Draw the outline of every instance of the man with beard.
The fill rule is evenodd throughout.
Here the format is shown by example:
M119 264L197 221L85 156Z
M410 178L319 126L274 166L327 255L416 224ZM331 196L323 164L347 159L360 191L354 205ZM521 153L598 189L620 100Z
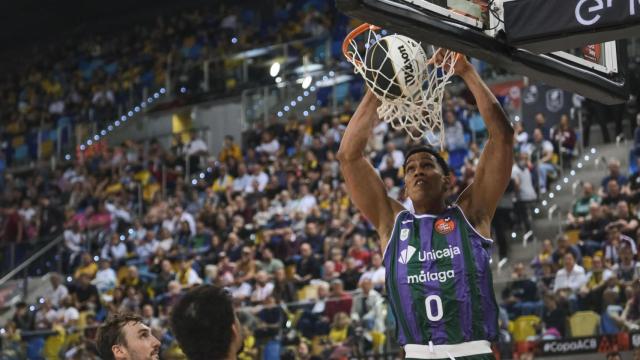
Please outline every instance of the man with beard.
M105 323L99 328L96 341L97 347L100 357L104 360L159 360L160 342L151 332L151 329L143 323L143 319L134 314L122 314L116 313L109 317Z

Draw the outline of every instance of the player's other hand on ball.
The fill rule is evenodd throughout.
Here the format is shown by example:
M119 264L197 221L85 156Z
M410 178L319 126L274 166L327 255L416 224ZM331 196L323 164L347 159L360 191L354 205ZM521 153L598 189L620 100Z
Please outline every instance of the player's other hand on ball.
M434 63L439 66L441 66L445 60L445 57L449 54L447 53L452 53L455 58L456 56L456 61L454 65L454 74L458 75L460 76L473 69L473 67L464 54L451 51L443 48L439 48L433 56L430 61ZM449 66L448 61L443 66L445 71L449 71Z

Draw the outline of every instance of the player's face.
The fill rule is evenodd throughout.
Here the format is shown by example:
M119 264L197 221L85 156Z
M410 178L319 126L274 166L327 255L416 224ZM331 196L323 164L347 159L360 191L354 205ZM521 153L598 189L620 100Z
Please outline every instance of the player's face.
M406 164L405 169L405 182L408 192L409 197L414 201L423 198L427 194L431 197L437 197L446 190L446 178L436 159L432 154L425 152L422 152L411 155Z
M123 349L126 356L124 359L131 360L159 360L160 343L156 337L151 332L149 327L141 323L131 323L131 322L124 326L122 330L125 338L126 344Z

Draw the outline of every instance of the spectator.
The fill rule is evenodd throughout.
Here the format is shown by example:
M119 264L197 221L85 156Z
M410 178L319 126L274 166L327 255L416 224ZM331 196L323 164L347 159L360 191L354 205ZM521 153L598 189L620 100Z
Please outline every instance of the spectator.
M184 145L183 151L185 155L188 160L190 167L190 173L196 173L200 168L200 158L208 155L208 147L206 143L199 137L196 130L190 130L190 139L188 143Z
M631 286L631 284L639 279L640 264L634 259L637 253L635 244L630 238L625 241L621 241L619 248L619 261L614 264L611 269L615 272L617 277L623 286Z
M544 239L542 243L541 249L539 254L535 256L531 262L531 266L534 270L536 276L542 276L542 269L544 264L552 265L556 262L553 258L553 252L554 252L552 243L550 239Z
M557 246L556 250L552 254L553 263L560 266L564 266L565 254L569 252L573 254L574 259L576 263L580 263L582 260L582 254L578 246L570 244L567 234L560 234L557 238Z
M96 274L95 278L91 282L91 284L95 285L98 290L100 294L106 293L112 290L116 287L117 283L117 279L115 271L111 267L110 260L104 258L99 261L99 269Z
M382 157L378 169L380 172L384 172L388 170L390 166L397 171L403 166L404 162L404 155L402 151L398 150L393 142L388 142L386 145L386 152Z
M268 247L264 247L262 251L262 259L259 266L261 270L265 271L269 276L273 276L276 271L280 269L284 268L284 264L280 259L274 258L272 250Z
M585 221L590 212L590 207L592 203L600 204L601 199L598 195L594 193L593 185L589 182L582 182L582 188L583 192L581 197L579 198L573 203L571 212L568 215L568 220L570 225L577 227L581 226Z
M345 269L342 273L340 279L343 282L345 290L349 291L353 291L358 287L358 283L361 276L358 260L350 256L345 259Z
M83 252L80 256L80 263L74 274L74 278L78 279L81 274L87 274L91 279L95 277L98 269L97 265L88 252Z
M607 191L602 197L602 205L607 206L609 211L613 211L619 202L622 201L629 202L629 199L627 195L623 193L620 184L616 180L612 179L607 183Z
M259 304L265 302L266 306L266 301L268 297L272 297L274 289L274 284L268 280L268 275L265 271L260 271L256 274L255 281L255 287L251 296L251 302L255 304ZM277 299L274 298L274 305Z
M607 226L615 226L619 227L621 232L625 235L629 237L635 237L636 232L638 228L639 222L637 217L631 213L629 205L626 201L619 201L615 210L611 217L611 221Z
M354 296L351 312L351 317L353 321L360 323L368 332L373 331L384 333L386 328L385 323L385 307L383 297L373 287L373 282L368 278L364 278L360 283L360 292Z
M96 287L91 284L91 278L86 274L81 274L70 293L78 309L84 311L86 310L95 311L99 310L101 306L100 300L100 296Z
M242 157L241 151L239 146L234 142L234 137L231 135L226 135L224 139L223 146L219 154L218 158L220 162L225 163L227 159L232 158L237 161L241 161Z
M277 138L269 131L265 131L262 135L261 143L256 149L257 152L266 154L270 160L274 160L280 150L280 144Z
M311 246L307 243L303 243L300 247L300 251L301 257L296 266L296 273L294 274L294 278L299 289L300 288L310 283L311 279L320 278L320 271L321 267L315 258L313 254Z
M525 147L526 147L529 140L529 136L521 122L516 122L514 125L514 134L516 147L515 149L517 153L521 153Z
M603 209L603 207L596 203L591 203L589 206L589 214L580 227L579 239L587 246L591 248L592 250L601 248L606 240L605 226L610 222L606 218Z
M558 125L554 127L551 133L551 139L553 142L555 148L560 157L563 170L569 170L572 168L571 163L576 142L576 136L575 131L571 128L568 115L563 114Z
M453 170L458 169L462 166L465 157L468 151L464 135L464 130L462 124L456 117L453 111L447 111L445 115L445 125L444 129L445 133L446 148L449 154L449 164Z
M558 305L558 299L556 295L552 293L544 295L544 307L542 319L546 334L558 334L560 339L566 336L566 325L568 313L563 307ZM551 330L555 328L555 332Z
M532 230L532 208L537 200L537 195L533 183L533 179L531 171L531 164L529 161L529 154L525 152L521 152L518 156L518 162L513 166L511 178L514 182L516 198L515 208L520 222L525 232Z
M505 309L507 310L510 319L514 319L522 315L531 315L539 314L542 304L538 297L536 283L531 280L526 273L523 263L516 263L511 277L511 281L503 291L502 295Z
M79 260L80 254L82 253L86 240L85 234L81 231L79 223L75 221L63 232L64 242L68 258L67 266L70 268L75 266Z
M21 331L27 331L34 330L35 326L35 319L32 313L25 302L18 302L16 305L15 310L12 321L16 324L17 328Z
M533 142L528 144L525 151L529 153L531 161L536 169L539 189L541 194L545 194L547 190L547 182L549 176L555 177L557 175L555 166L552 164L553 150L553 145L543 137L543 134L539 128L536 128L533 133Z
M579 294L582 305L581 308L586 309L593 309L599 313L603 310L605 310L602 305L603 295L604 291L606 288L609 280L614 276L614 272L605 267L602 257L597 255L592 257L592 267L586 276L586 283L581 289Z
M362 275L359 281L361 288L361 283L365 280L370 280L372 283L374 289L379 292L384 289L385 281L385 268L383 265L383 260L381 255L377 252L372 254L371 259L371 265Z
M286 277L285 268L279 268L274 271L274 288L273 292L276 299L279 302L291 303L297 300L297 296L296 289L294 282Z
M124 236L121 238L119 234L113 233L109 241L102 247L101 257L112 261L118 265L122 263L126 258L127 256L127 248L123 240Z
M51 287L46 289L46 297L51 303L54 308L58 308L61 304L62 299L66 298L69 293L67 288L62 282L61 276L57 273L49 273L49 280Z
M550 138L551 133L549 128L546 124L546 120L544 114L540 113L537 113L534 118L535 125L534 132L538 129L545 140L549 140Z
M601 184L601 192L600 196L604 198L609 191L609 185L611 180L615 180L617 184L621 187L625 186L629 180L626 175L622 174L619 160L615 159L610 159L608 162L608 174L602 179Z
M325 310L325 314L329 320L329 321L333 321L335 315L340 312L350 313L351 311L353 300L351 295L345 291L344 286L341 280L337 279L331 283L331 291L329 299L327 302Z
M572 252L566 252L564 255L564 261L563 268L559 269L556 275L555 283L553 291L560 296L567 299L575 299L575 297L580 288L584 285L586 281L584 269L579 265L576 264L575 257Z
M284 323L285 315L280 305L276 301L275 297L272 295L267 295L264 301L264 306L257 312L256 317L258 319L258 323L255 329L254 333L257 339L262 340L267 340L277 336Z
M193 268L191 259L185 258L187 257L182 257L179 262L179 266L178 270L176 274L176 279L180 284L184 288L189 288L193 286L202 284L202 280L198 273Z

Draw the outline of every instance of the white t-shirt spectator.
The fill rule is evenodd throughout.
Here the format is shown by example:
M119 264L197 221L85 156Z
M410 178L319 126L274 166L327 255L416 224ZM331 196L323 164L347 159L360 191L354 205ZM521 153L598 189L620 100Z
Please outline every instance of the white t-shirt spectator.
M533 181L531 171L527 168L529 167L521 168L517 164L513 164L511 178L515 181L519 181L519 187L516 196L519 201L533 201L537 199L537 194L533 185Z
M576 264L569 273L564 267L557 272L554 285L554 293L561 289L570 288L575 294L586 282L586 278L584 268Z
M18 210L19 215L27 222L30 222L33 217L36 213L35 209L31 207L32 208L22 208Z
M136 252L139 258L145 260L152 256L156 251L160 244L159 243L156 239L151 239L153 240L149 241L143 243L136 247Z
M317 205L317 201L314 195L310 194L306 195L300 199L298 204L297 209L305 214L308 214L311 210L313 208Z
M97 271L96 276L94 280L92 280L92 284L95 285L99 292L103 293L115 288L117 281L117 277L115 272L111 267L106 269L102 269Z
M232 298L236 299L249 298L252 292L252 288L250 284L244 282L238 286L232 286L228 288L228 289L232 296Z
M279 142L275 137L274 139L267 143L263 143L256 148L256 151L261 152L263 152L269 155L269 156L273 156L277 155L278 150L279 152L280 146Z
M204 152L206 153L208 150L208 148L206 144L202 139L196 138L195 138L185 145L184 149L184 153L188 156L192 156L196 154Z
M78 253L82 251L82 247L81 246L83 241L84 235L76 232L70 229L66 229L63 234L65 247L73 253Z
M251 186L251 182L252 178L251 175L246 174L241 177L235 178L233 182L232 188L233 192L239 192L244 191L247 187Z
M249 184L245 189L244 191L248 193L261 192L263 192L267 185L269 181L269 177L268 176L265 172L261 171L258 175L252 175L250 178ZM254 187L254 182L256 182L256 180L258 185L256 190Z
M54 290L51 286L47 292L46 290L46 297L50 300L53 307L59 307L61 302L64 298L68 296L69 292L65 285L61 284L55 289Z
M554 150L553 145L550 141L546 140L543 140L541 144L542 153L538 155L541 157L545 155L544 154L551 152ZM527 152L531 157L533 162L534 159L535 161L533 154L536 148L536 144L532 143L527 143L529 144L524 145L522 151Z
M272 294L274 289L274 284L270 282L269 282L264 285L265 286L260 287L256 285L256 287L251 296L252 300L257 302L261 302L265 300L268 296Z
M71 306L63 310L62 315L63 324L68 325L72 322L70 321L75 321L79 320L79 312L75 307Z
M375 287L380 287L378 286L384 285L385 279L385 274L386 272L384 266L381 266L377 269L370 269L363 273L361 276L359 281L361 281L365 279L370 279Z
M118 242L118 244L114 246L109 243L105 244L103 248L101 253L101 257L104 258L109 259L113 261L118 261L125 258L127 256L127 252L126 245L122 242Z
M378 168L381 172L387 170L387 164L386 166L387 161L387 157L392 157L393 159L393 165L395 169L398 169L403 166L404 162L404 154L399 150L394 150L390 153L387 153L382 157L381 162Z

